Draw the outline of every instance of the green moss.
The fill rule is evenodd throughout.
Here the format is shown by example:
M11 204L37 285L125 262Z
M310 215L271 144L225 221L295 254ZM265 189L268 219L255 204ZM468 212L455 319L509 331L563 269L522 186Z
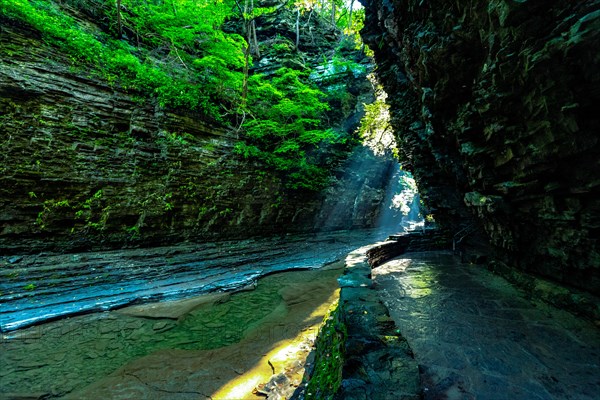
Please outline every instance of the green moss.
M316 342L316 348L315 369L307 385L305 398L308 400L314 399L321 400L326 400L333 399L335 395L341 386L342 378L342 369L344 362L344 346L347 335L346 327L341 319L341 315L339 311L339 306L336 302L325 317Z
M66 216L73 219L75 226L71 230L72 235L82 229L91 229L100 231L105 228L111 209L110 205L104 206L103 191L101 188L91 196L81 201L65 199L61 200L52 199L46 200L42 203L42 209L38 214L36 220L36 224L42 232L47 229L49 224L53 223L54 219ZM29 194L31 199L37 199L36 193L30 192Z
M26 24L40 32L45 42L60 49L76 71L85 66L112 85L118 85L127 90L131 90L156 99L162 107L196 109L210 119L221 121L219 103L235 102L239 95L242 78L241 65L245 41L238 35L225 33L213 27L220 25L232 12L224 5L207 3L201 6L209 10L198 23L196 4L190 1L183 3L177 16L171 15L171 10L167 4L162 4L144 7L133 3L123 5L136 11L132 14L122 13L123 22L148 39L151 45L170 49L169 62L154 60L147 49L133 46L121 40L117 40L106 32L93 31L68 15L60 5L51 1L39 0L0 0L0 18ZM194 52L193 45L197 33L211 37L201 49ZM104 13L115 8L106 6ZM221 68L214 68L215 61ZM112 20L115 16L105 15ZM174 69L173 65L182 65ZM213 63L206 63L207 58Z

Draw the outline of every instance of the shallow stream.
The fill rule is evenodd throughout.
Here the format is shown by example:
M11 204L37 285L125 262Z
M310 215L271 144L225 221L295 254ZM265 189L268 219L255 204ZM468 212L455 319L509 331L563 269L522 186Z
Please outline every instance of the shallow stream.
M4 332L0 342L0 398L27 396L34 398L59 397L97 399L213 398L256 398L256 389L278 374L283 374L288 387L300 384L305 362L323 316L337 297L337 280L341 266L336 261L355 248L387 236L382 231L355 231L305 235L289 235L281 238L200 244L193 243L170 247L91 253L26 256L3 260L0 300L0 326Z
M286 235L281 237L220 242L186 243L175 246L68 254L47 254L0 257L0 332L7 332L59 318L93 312L105 311L136 304L180 299L207 293L234 291L254 283L259 277L280 271L317 268L341 258L350 251L367 243L379 241L387 235L382 230L362 230L300 235Z
M116 311L78 316L16 331L0 342L2 365L0 372L0 396L28 395L94 399L188 398L193 393L196 397L229 398L226 394L232 391L242 398L256 398L252 393L261 383L266 383L271 376L304 362L323 316L337 295L336 279L340 272L339 265L319 270L284 272L268 276L259 281L255 289L231 294L207 295L181 301L142 305ZM290 384L299 385L303 369L298 368Z

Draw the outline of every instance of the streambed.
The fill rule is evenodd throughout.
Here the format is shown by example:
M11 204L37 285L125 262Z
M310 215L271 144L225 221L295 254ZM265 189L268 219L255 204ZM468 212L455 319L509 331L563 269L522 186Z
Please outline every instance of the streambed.
M332 267L350 251L365 244L383 239L389 232L370 230L286 236L276 238L212 243L188 243L169 247L69 254L46 254L0 258L0 339L0 397L7 398L25 395L34 398L44 397L149 399L164 398L253 398L255 389L275 375L284 373L288 385L300 384L305 360L324 314L336 297L338 269Z
M321 269L278 273L260 279L253 290L200 296L182 301L149 304L108 312L78 316L20 330L4 336L0 344L2 367L0 371L0 394L10 398L18 395L97 399L112 399L201 398L259 398L252 392L274 374L285 373L288 379L287 385L294 387L301 382L304 362L323 316L338 294L337 280L343 264L337 263Z
M234 291L253 283L260 277L279 271L317 268L341 258L350 251L367 243L379 241L390 233L379 230L356 230L304 235L286 235L280 237L221 242L185 243L176 246L67 254L46 254L0 257L0 332L4 333L68 316L111 310L130 305L187 298L201 294Z

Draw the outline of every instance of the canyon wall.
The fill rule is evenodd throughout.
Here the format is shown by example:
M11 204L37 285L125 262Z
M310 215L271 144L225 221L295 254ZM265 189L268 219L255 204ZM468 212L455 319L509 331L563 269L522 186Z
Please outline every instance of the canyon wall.
M0 29L0 253L35 252L46 250L66 251L172 243L187 240L238 238L294 232L374 227L394 164L393 158L379 158L361 146L333 171L332 186L321 193L287 189L280 176L234 154L232 150L239 139L235 128L216 127L202 121L201 116L181 110L170 110L95 76L43 41L38 32L21 25L3 21ZM365 74L353 81L356 91L347 107L347 112L335 120L342 125L354 120L347 129L355 129L363 102L373 101L372 87ZM359 170L350 169L358 160L366 167Z
M363 38L375 52L379 76L389 96L394 126L406 167L413 171L423 198L438 223L456 233L458 238L475 231L468 239L485 238L501 261L513 267L597 294L600 289L600 115L597 110L600 103L600 1L499 0L473 1L362 0L367 14Z

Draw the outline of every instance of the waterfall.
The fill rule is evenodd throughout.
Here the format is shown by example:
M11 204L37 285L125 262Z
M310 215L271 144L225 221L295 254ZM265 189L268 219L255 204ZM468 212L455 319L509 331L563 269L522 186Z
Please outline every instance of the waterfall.
M378 227L381 229L388 231L400 232L418 229L422 229L424 221L420 208L420 197L414 180L410 172L402 170L398 164L396 164L393 171L390 175L389 181L386 189L386 193L380 213Z

